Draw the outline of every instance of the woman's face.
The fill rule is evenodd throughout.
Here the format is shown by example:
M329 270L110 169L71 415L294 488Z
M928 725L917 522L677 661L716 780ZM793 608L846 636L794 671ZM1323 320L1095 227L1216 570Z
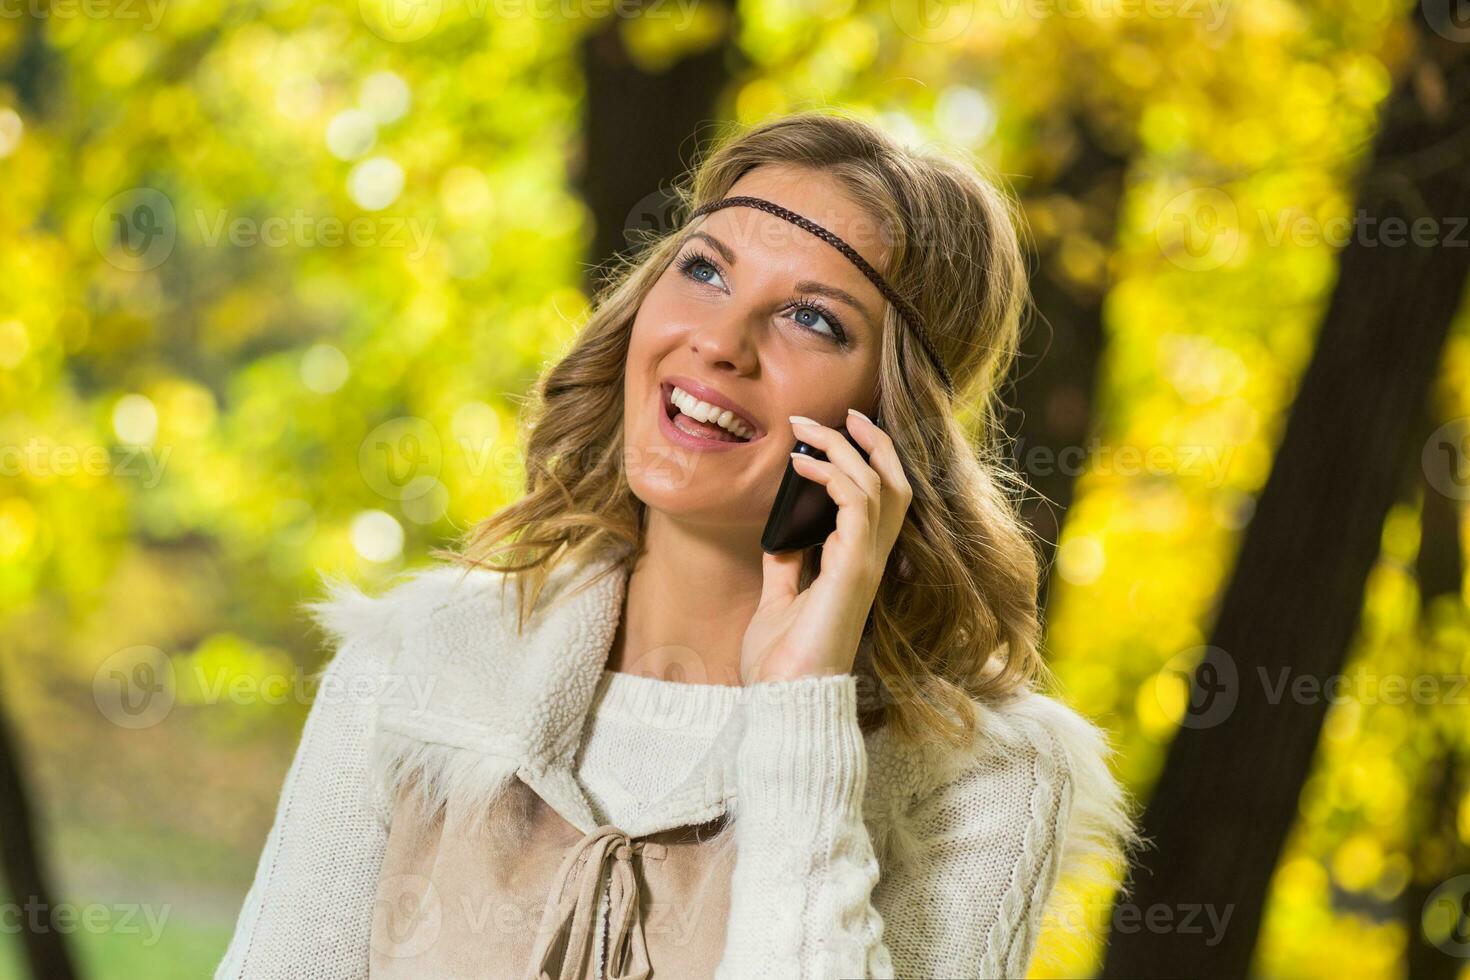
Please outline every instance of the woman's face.
M845 424L849 406L872 416L875 407L884 297L860 270L831 244L787 220L752 207L734 206L707 213L689 224L674 260L649 292L635 317L625 373L624 423L626 468L631 489L648 507L686 520L761 533L795 441L788 416L801 415L835 428ZM728 193L760 197L802 214L847 242L881 274L888 256L873 220L832 181L806 170L768 164L746 173ZM705 422L714 407L722 413Z

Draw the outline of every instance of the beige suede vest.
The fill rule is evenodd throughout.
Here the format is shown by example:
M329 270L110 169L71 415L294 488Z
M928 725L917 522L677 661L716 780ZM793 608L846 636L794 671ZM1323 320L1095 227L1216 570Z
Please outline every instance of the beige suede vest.
M610 824L583 835L517 775L490 806L485 821L473 824L451 804L425 816L412 798L412 780L398 794L380 878L372 931L370 973L374 980L477 980L502 977L523 980L633 980L712 977L723 950L735 853L730 835L710 840L729 817L632 839Z

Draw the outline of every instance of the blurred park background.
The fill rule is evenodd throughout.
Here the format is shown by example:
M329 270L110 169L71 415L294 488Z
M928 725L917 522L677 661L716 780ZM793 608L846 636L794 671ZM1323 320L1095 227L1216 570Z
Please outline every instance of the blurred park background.
M1047 546L1047 651L1071 703L1115 734L1118 772L1147 808L1144 831L1156 837L1129 907L1098 894L1042 935L1033 976L1470 977L1470 644L1464 562L1470 480L1470 340L1463 294L1470 263L1470 23L1452 0L566 0L0 0L0 892L0 978L201 978L216 966L251 878L326 650L298 608L329 572L377 585L518 494L519 398L578 328L608 257L671 221L667 189L720 127L824 106L859 113L910 144L972 155L1008 178L1030 225L1037 317L1009 393L1014 458L1037 494L1026 513ZM44 896L50 928L24 929L28 894Z

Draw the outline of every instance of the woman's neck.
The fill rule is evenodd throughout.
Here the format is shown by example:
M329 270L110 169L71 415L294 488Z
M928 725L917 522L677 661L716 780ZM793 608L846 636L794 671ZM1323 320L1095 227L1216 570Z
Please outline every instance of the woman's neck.
M622 614L607 669L685 683L740 685L740 653L745 630L758 605L762 587L762 561L758 543L751 555L740 552L741 543L700 533L651 513L645 529L645 545L629 575Z

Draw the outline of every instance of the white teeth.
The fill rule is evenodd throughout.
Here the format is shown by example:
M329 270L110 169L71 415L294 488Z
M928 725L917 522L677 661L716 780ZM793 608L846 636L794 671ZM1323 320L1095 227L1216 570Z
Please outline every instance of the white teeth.
M672 403L684 414L701 422L713 423L743 439L750 439L755 432L729 410L720 408L698 399L679 388L674 386L671 398Z

